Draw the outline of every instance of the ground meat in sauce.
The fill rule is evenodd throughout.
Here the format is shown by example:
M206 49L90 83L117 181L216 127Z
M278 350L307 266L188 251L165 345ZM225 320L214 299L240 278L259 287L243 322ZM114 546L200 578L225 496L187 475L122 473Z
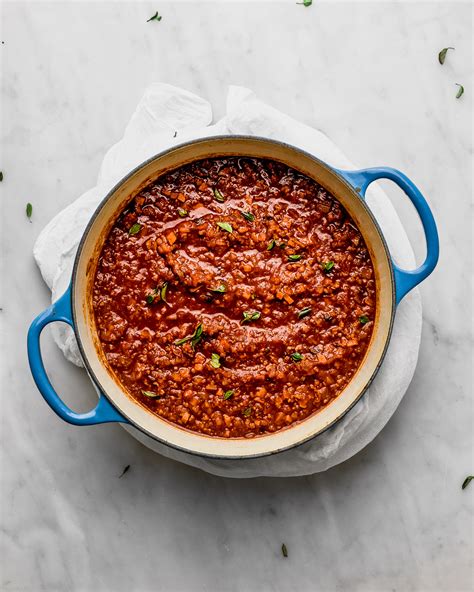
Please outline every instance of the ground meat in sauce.
M277 431L310 416L331 402L347 385L363 359L371 337L375 308L375 279L371 259L360 232L339 202L313 180L275 161L245 158L216 158L193 163L166 174L137 195L115 223L103 247L94 281L93 304L100 342L109 366L130 395L152 412L189 430L225 438L252 437Z

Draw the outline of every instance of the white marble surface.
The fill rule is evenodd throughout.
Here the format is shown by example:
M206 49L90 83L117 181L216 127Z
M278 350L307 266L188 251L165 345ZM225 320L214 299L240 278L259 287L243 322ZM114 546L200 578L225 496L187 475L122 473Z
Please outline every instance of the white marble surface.
M472 268L472 167L472 26L470 2L323 2L319 0L309 9L289 3L150 3L14 2L2 4L2 151L0 155L2 225L1 324L2 415L0 591L214 592L243 591L466 591L472 589L473 485L462 492L460 486L466 474L473 473L470 272ZM216 119L222 114L227 83L252 87L265 101L327 132L361 167L387 163L406 171L429 197L439 224L442 250L439 268L421 289L424 302L424 328L419 364L411 387L390 423L368 448L339 467L311 478L231 480L211 476L152 454L115 425L75 428L60 421L42 401L29 376L25 352L25 334L31 318L47 305L49 296L30 255L39 230L57 212L93 184L106 148L116 141L145 87L156 79L188 88L214 102ZM91 406L95 394L82 371L66 363L47 335L42 341L50 375L66 400L82 411ZM422 234L398 192L387 186L402 214L418 252ZM456 47L442 68L436 61L437 51L448 44ZM465 97L456 101L454 82L465 84ZM23 211L28 200L35 206L31 225ZM144 23L158 9L163 16L161 23ZM288 546L289 559L281 557L281 542ZM119 480L118 475L128 463L132 468Z

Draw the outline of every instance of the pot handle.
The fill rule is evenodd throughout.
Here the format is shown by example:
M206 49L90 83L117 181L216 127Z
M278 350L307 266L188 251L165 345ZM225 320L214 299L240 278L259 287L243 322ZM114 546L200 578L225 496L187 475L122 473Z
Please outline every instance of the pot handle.
M35 318L28 331L27 345L29 364L35 383L45 400L56 414L68 423L81 426L112 422L121 422L128 423L128 420L121 415L102 393L96 406L93 410L86 413L77 413L70 409L60 398L54 389L46 373L41 354L40 345L40 335L46 325L53 322L62 321L74 328L71 310L71 286L69 286L65 293L54 303Z
M431 274L437 264L439 255L439 239L436 224L430 208L424 196L409 178L401 172L393 168L387 167L377 167L353 171L338 170L338 173L352 185L364 200L367 188L373 182L379 179L388 179L396 183L404 192L415 206L421 221L425 235L427 253L425 261L416 270L403 270L392 261L395 279L396 304L398 304L406 294Z

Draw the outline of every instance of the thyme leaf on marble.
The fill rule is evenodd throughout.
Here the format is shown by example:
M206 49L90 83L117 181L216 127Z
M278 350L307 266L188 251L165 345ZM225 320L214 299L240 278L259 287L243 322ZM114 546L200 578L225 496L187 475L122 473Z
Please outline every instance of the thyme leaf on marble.
M299 362L303 359L303 355L298 352L295 352L291 354L291 357L294 362Z
M443 65L445 62L446 56L449 49L453 50L456 48L452 47L446 47L441 50L438 55L438 59L440 64Z
M4 181L3 180L3 173L4 172L0 171L0 182Z
M457 83L454 83L459 87L455 97L458 99L462 96L464 92L464 88L461 84Z
M197 344L201 340L203 331L202 324L203 323L199 323L196 328L193 334L189 336L187 336L174 342L175 345L183 345L184 343L191 342L191 344L193 348L194 349Z
M134 223L130 228L128 232L129 235L135 235L139 233L142 228L142 225L138 223Z
M474 475L470 475L466 477L462 485L462 490L463 490L469 485L472 480L474 480Z
M158 22L162 20L162 16L159 15L158 10L152 17L147 20L147 22L155 21L159 21Z
M324 273L329 273L334 267L335 263L332 261L325 261L321 266Z
M228 233L232 233L233 231L233 229L230 223L226 222L216 222L217 226L223 230L227 231Z
M302 257L302 255L298 254L290 254L288 257L288 261L291 262L295 262L299 261Z
M142 395L143 395L149 398L156 399L154 398L159 398L159 395L156 393L151 391L143 390L141 391Z
M128 466L125 466L122 472L119 476L118 478L122 478L129 470L130 469L130 465L126 465Z
M215 188L213 189L214 197L219 203L223 203L225 202L225 198L224 196L218 188Z
M234 394L234 390L230 389L232 390L227 390L223 395L223 400L227 400L231 398Z
M308 7L312 5L313 0L303 0L303 2L297 2L296 4L302 5L306 7Z
M254 221L255 217L251 212L241 211L240 212L240 213L247 221L252 222Z
M281 547L281 551L284 558L288 558L288 551L285 543L283 543Z
M33 207L31 203L27 203L26 208L26 216L30 219L32 215Z
M210 363L211 367L217 369L221 367L220 358L220 356L216 353L212 353L211 356Z
M178 215L182 218L184 218L188 216L188 211L186 209L182 208L178 208L177 213L178 211Z
M370 319L369 318L367 315L363 315L359 317L359 322L363 325L369 322Z
M298 318L301 319L311 314L312 310L312 308L308 306L300 310L297 314Z
M243 319L241 320L241 324L242 324L258 320L261 316L261 313L258 311L244 311L243 314Z

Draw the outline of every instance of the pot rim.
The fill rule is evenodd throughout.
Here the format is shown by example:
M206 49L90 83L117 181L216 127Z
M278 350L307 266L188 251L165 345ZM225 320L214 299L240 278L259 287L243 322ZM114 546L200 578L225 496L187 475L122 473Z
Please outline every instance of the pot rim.
M224 460L240 460L267 457L299 447L319 436L340 421L361 399L367 391L377 374L384 360L391 338L396 310L396 293L395 278L392 259L383 233L373 213L351 183L336 169L305 150L283 141L256 135L236 134L219 134L217 135L205 136L177 144L155 154L133 168L114 185L100 202L86 225L77 248L71 276L71 307L74 332L83 363L90 378L110 404L124 416L130 425L154 440L173 449L195 456ZM163 439L138 424L119 408L106 391L90 365L77 328L76 295L75 287L78 267L85 242L97 216L109 200L124 183L140 170L155 161L177 150L205 142L234 141L253 141L276 145L300 153L337 178L359 202L371 220L376 230L387 260L390 276L392 306L384 344L373 371L358 394L349 405L331 421L316 432L298 441L274 450L250 454L232 456L189 449ZM276 432L289 431L301 422L297 422ZM179 430L191 431L172 423L160 418ZM342 392L337 395L336 400L353 380L351 379ZM320 413L316 412L303 421ZM373 344L369 344L366 354ZM257 439L266 438L264 434ZM196 432L195 436L203 436ZM225 437L226 441L233 440Z

